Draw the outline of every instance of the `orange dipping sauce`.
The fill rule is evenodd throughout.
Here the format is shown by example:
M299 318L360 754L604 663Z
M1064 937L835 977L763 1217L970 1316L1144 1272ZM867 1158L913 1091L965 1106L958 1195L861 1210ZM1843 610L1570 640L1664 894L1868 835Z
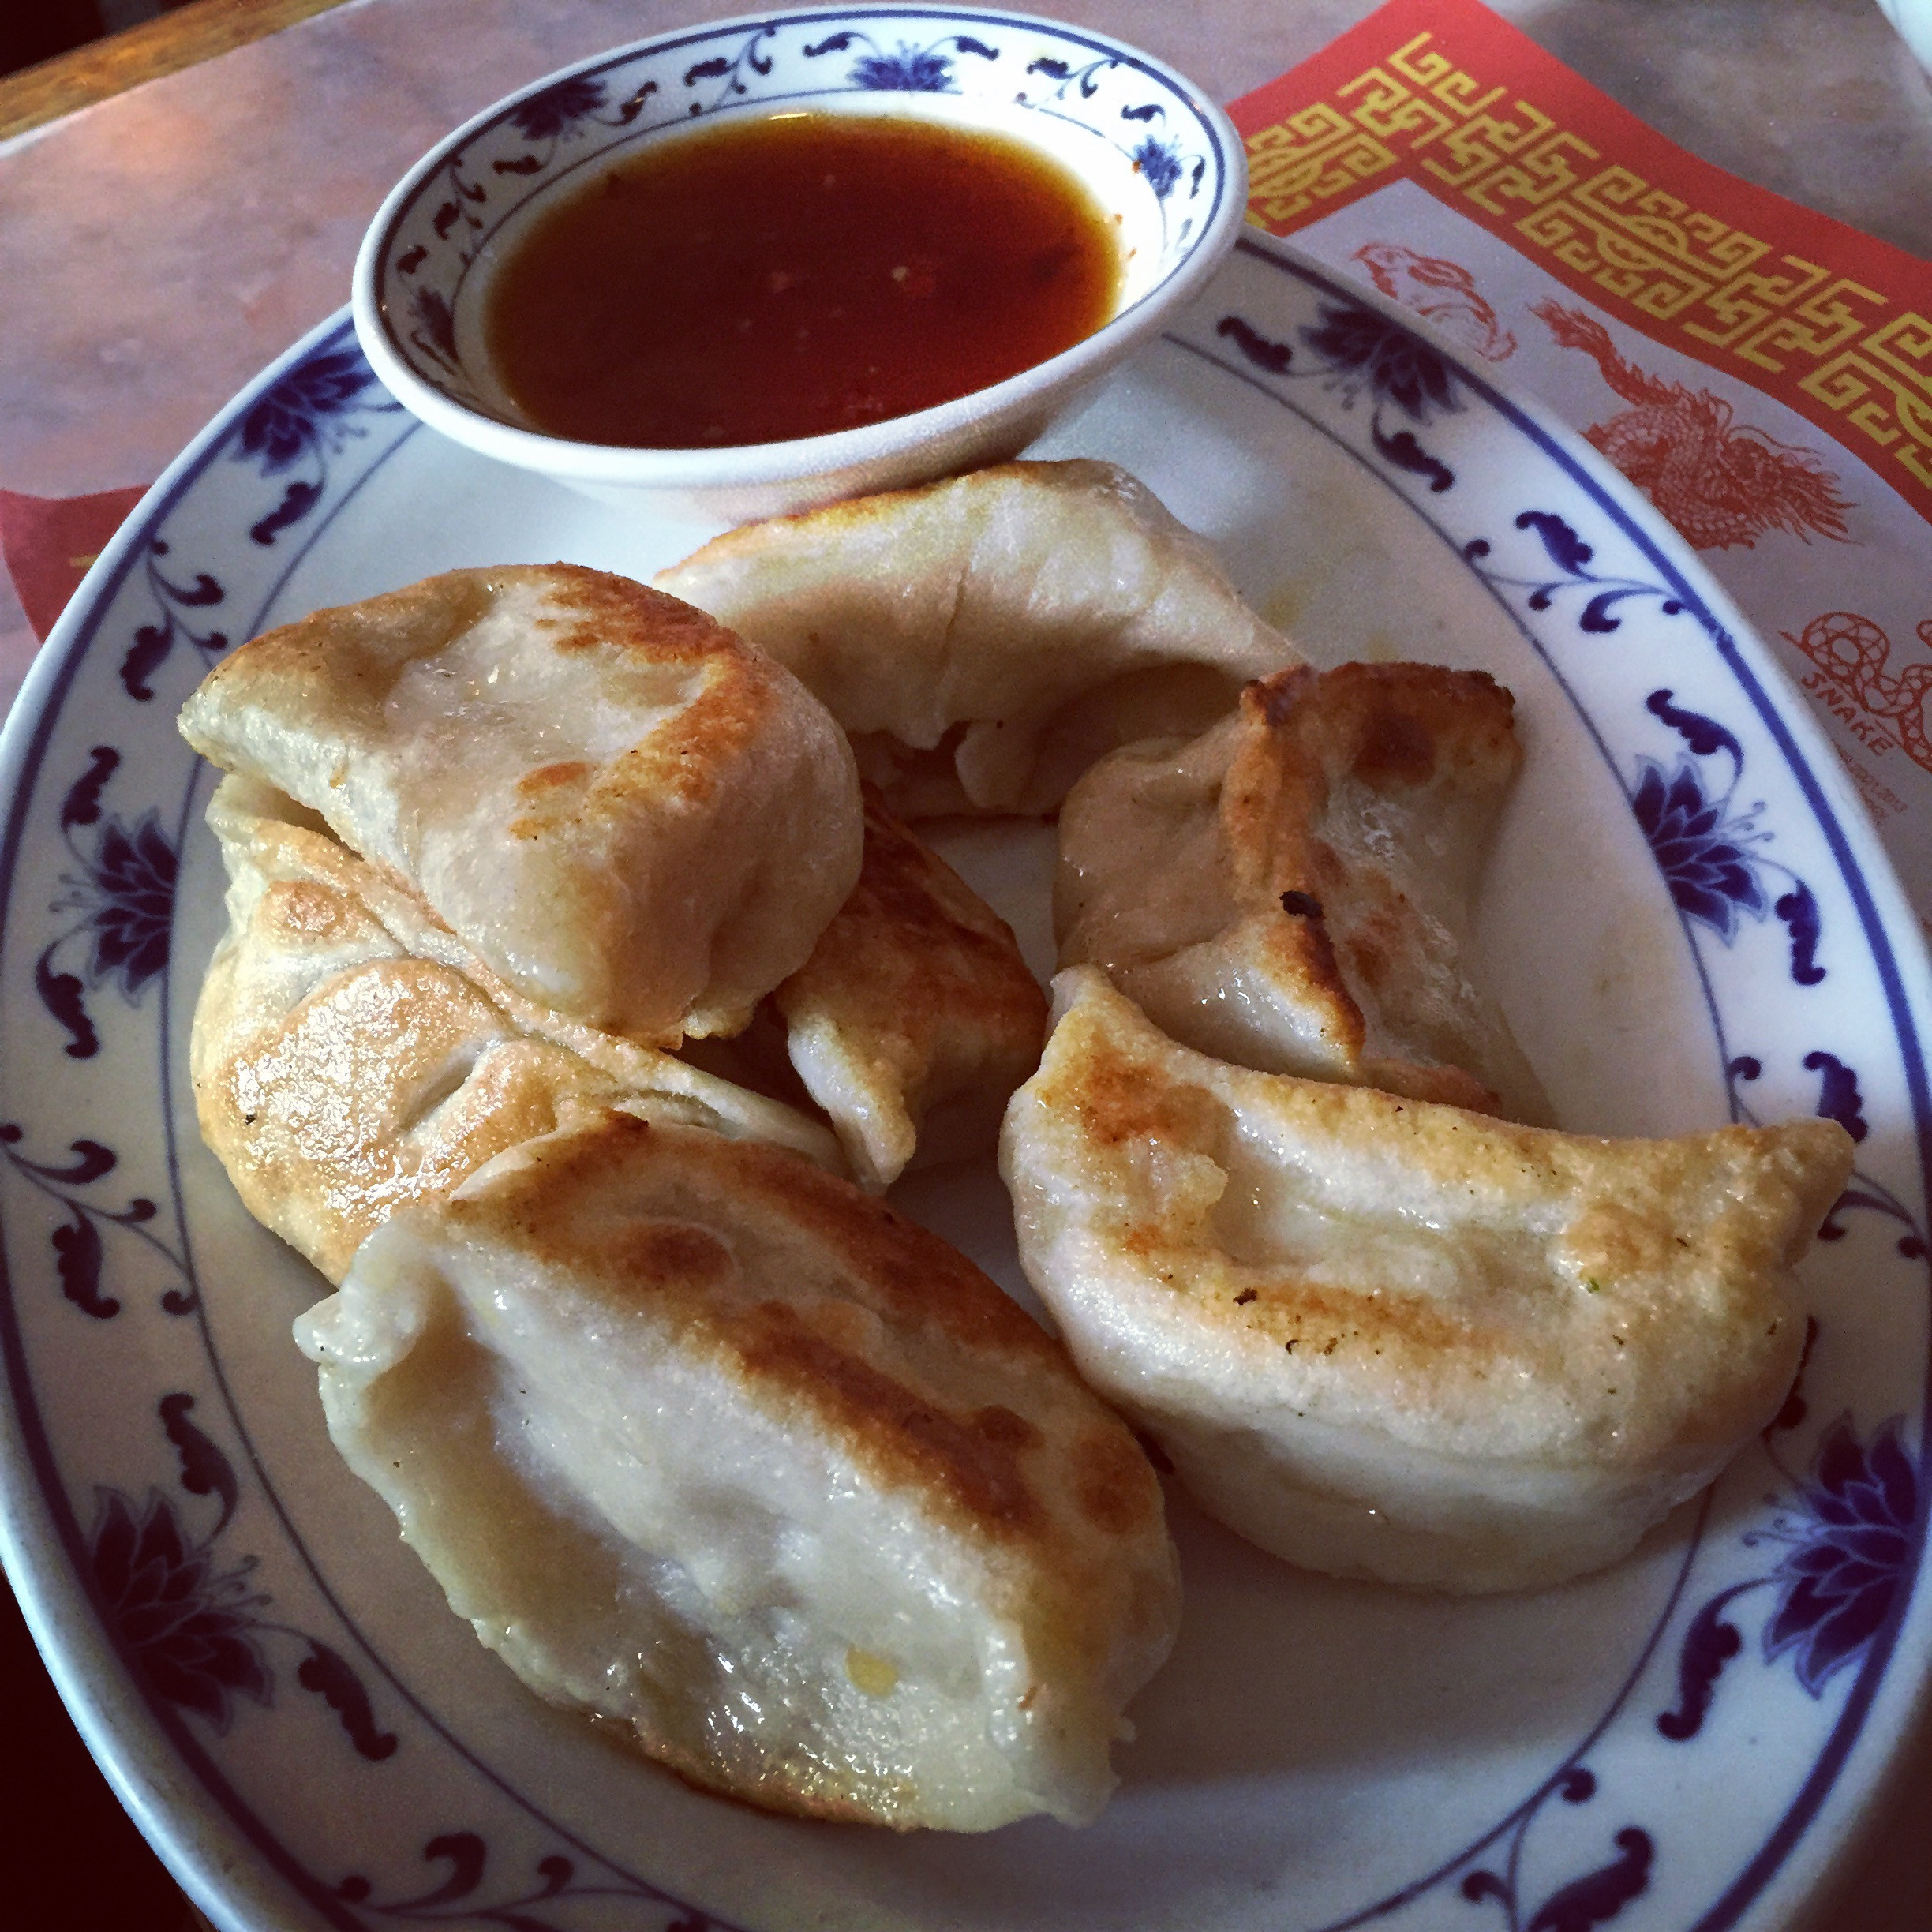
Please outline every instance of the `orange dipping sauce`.
M530 426L562 438L597 444L668 450L754 444L843 431L933 406L1013 376L1081 340L1112 316L1122 275L1114 225L1073 174L1018 142L938 125L893 118L799 114L718 125L620 162L534 224L492 277L485 318L486 346L500 380Z

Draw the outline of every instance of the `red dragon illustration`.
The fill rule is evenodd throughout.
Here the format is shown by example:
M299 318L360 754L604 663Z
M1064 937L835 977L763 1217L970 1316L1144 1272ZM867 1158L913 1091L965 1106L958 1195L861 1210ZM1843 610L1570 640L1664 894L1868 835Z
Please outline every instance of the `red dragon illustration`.
M1807 540L1813 531L1840 541L1847 537L1845 513L1855 507L1839 495L1837 478L1814 451L1781 443L1751 425L1736 424L1731 404L1716 395L1648 373L1620 357L1604 325L1588 315L1545 299L1532 306L1559 345L1590 354L1609 386L1634 407L1585 431L1587 439L1627 476L1698 549L1750 548L1769 530L1783 530Z
M1426 256L1399 243L1378 241L1368 242L1354 251L1354 259L1364 264L1376 288L1428 320L1456 343L1492 361L1506 359L1517 347L1515 337L1501 325L1495 309L1477 290L1471 272L1452 260Z
M1851 702L1870 715L1891 721L1906 754L1921 768L1932 772L1932 742L1928 741L1926 716L1928 695L1932 693L1932 663L1913 664L1887 674L1892 641L1879 625L1857 613L1833 611L1812 620L1800 635L1783 635L1829 676ZM1916 627L1920 640L1932 648L1932 619Z

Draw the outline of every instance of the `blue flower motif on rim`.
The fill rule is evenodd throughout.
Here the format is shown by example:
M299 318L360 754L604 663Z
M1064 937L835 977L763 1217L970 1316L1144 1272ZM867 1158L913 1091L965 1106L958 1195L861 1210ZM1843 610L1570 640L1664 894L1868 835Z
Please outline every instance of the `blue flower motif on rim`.
M347 348L312 357L279 381L249 410L243 420L237 447L237 455L258 459L264 475L276 474L324 444L340 449L346 417L357 408L375 377L358 349Z
M1791 867L1754 848L1770 844L1773 835L1754 828L1762 803L1733 818L1729 810L1743 776L1744 753L1736 735L1715 719L1677 704L1671 688L1649 693L1644 708L1684 741L1691 753L1668 775L1655 760L1641 756L1631 806L1681 914L1709 925L1728 945L1735 938L1739 912L1760 920L1766 917L1768 893L1761 875L1765 870L1783 874L1789 883L1767 908L1789 931L1791 978L1799 986L1817 986L1828 975L1818 958L1824 936L1820 908L1810 887ZM1546 549L1562 567L1567 556L1578 571L1589 560L1590 549L1561 520L1533 511L1516 522L1536 528ZM1614 631L1619 620L1603 615L1607 606L1642 586L1598 590L1581 623L1582 630ZM1727 762L1731 776L1720 797L1706 790L1700 759L1720 758ZM1532 608L1546 606L1553 584L1540 586L1529 599ZM1808 1069L1821 1071L1824 1061L1807 1061Z
M493 158L489 172L495 176L531 176L541 173L554 162L558 145L567 137L575 138L587 118L612 128L628 127L659 88L656 80L645 80L607 117L598 111L607 105L605 83L583 75L566 79L511 109L505 118L528 140L545 150ZM458 197L472 200L489 199L489 189L475 187L462 174L463 155L452 158L447 175ZM397 263L400 272L414 273L428 253L421 245ZM451 227L460 209L449 203Z
M938 50L950 45L957 54L970 54L987 60L998 60L998 51L968 35L946 35L922 48L902 40L893 52L883 51L867 34L848 29L802 49L805 58L814 58L845 51L858 43L871 50L858 58L847 75L848 85L863 91L934 92L957 92L951 60Z
M190 1418L196 1398L178 1390L161 1398L157 1415L180 1460L180 1484L189 1496L215 1498L220 1510L213 1527L197 1542L184 1533L171 1503L154 1488L141 1511L119 1489L97 1485L99 1508L89 1545L91 1566L102 1612L133 1668L157 1697L202 1716L219 1734L230 1728L238 1695L267 1709L275 1705L275 1679L257 1637L294 1638L307 1645L295 1681L330 1707L358 1754L374 1763L395 1754L399 1739L379 1728L366 1690L352 1666L324 1642L258 1614L272 1599L250 1582L257 1560L249 1555L227 1569L217 1568L215 1548L234 1518L242 1492L229 1458Z
M1454 413L1463 408L1453 372L1433 350L1397 323L1357 305L1323 304L1320 324L1301 329L1302 343L1324 365L1319 371L1297 365L1290 344L1268 337L1239 315L1225 315L1217 324L1216 335L1232 340L1249 362L1270 375L1297 381L1315 376L1342 394L1344 408L1351 408L1365 388L1371 396L1371 440L1377 453L1393 466L1427 479L1432 494L1454 488L1455 472L1421 445L1411 429L1387 430L1381 417L1384 403L1391 404L1416 423L1426 425L1434 412ZM1487 541L1478 539L1465 547L1464 556L1472 562L1489 552Z
M1365 308L1324 304L1321 324L1301 330L1303 342L1342 382L1345 394L1351 397L1365 387L1378 402L1391 402L1414 422L1427 425L1433 414L1460 409L1453 372L1435 350L1398 324Z
M151 810L131 831L114 819L107 822L83 882L68 881L76 889L55 909L85 909L88 915L83 928L92 939L88 975L94 986L116 978L125 996L132 1002L168 963L178 857L159 829L157 814Z
M1149 135L1133 152L1132 158L1158 198L1164 200L1170 193L1182 174L1182 163L1174 146Z
M949 59L930 50L922 50L902 43L895 54L869 54L856 62L849 77L853 85L867 90L940 92L956 90Z
M354 421L364 410L393 411L400 406L388 399L358 348L324 351L308 359L277 382L246 414L231 454L235 460L255 460L263 477L272 477L300 463L309 472L288 482L278 504L249 527L249 535L256 545L272 545L281 532L309 515L320 496L328 459L341 452L350 438L365 434L365 426ZM419 292L417 306L421 314L425 292Z
M70 943L79 939L88 947L87 987L114 981L129 1004L137 1004L143 989L167 965L178 859L151 810L130 830L102 812L101 792L122 762L112 747L96 746L86 769L66 790L61 814L61 833L80 873L62 871L62 892L49 905L52 912L82 915L43 948L36 965L35 983L45 1009L71 1036L66 1051L71 1058L91 1058L99 1051L99 1039L85 1008L83 980L71 971L57 969L57 962ZM92 826L100 827L90 852L76 834Z
M1764 1627L1763 1646L1767 1661L1792 1650L1799 1682L1817 1697L1830 1677L1861 1655L1883 1623L1907 1575L1918 1500L1915 1470L1898 1440L1900 1425L1896 1417L1880 1427L1868 1448L1860 1444L1847 1416L1827 1429L1814 1455L1810 1477L1797 1500L1813 1526L1800 1536L1780 1529L1770 1533L1789 1537L1793 1544L1773 1575L1781 1592L1778 1608Z
M93 1571L110 1623L152 1689L167 1701L198 1713L219 1732L225 1732L232 1720L234 1697L244 1694L266 1709L273 1701L273 1676L249 1631L256 1620L250 1612L268 1600L248 1582L255 1560L246 1557L231 1571L219 1571L208 1545L193 1546L185 1539L169 1501L153 1490L139 1517L125 1495L104 1488L90 1544Z
M1365 389L1371 396L1371 437L1376 452L1392 466L1427 479L1432 494L1454 488L1455 474L1445 462L1421 446L1412 429L1386 430L1381 412L1390 404L1419 425L1427 425L1434 413L1455 413L1463 408L1455 373L1436 352L1398 323L1358 305L1324 303L1320 324L1301 329L1301 342L1322 361L1328 386L1340 389L1346 408ZM1237 335L1245 354L1259 362L1260 343Z
M527 139L535 141L553 140L604 104L605 89L601 82L585 75L567 78L511 110L508 118Z
M1749 833L1749 818L1727 822L1724 813L1728 800L1707 798L1697 766L1686 758L1668 775L1656 761L1646 758L1632 807L1675 902L1681 911L1713 927L1728 942L1734 936L1740 912L1762 919L1769 907L1767 896L1743 841Z
M1796 1492L1797 1518L1780 1509L1768 1526L1747 1531L1745 1545L1782 1544L1785 1553L1773 1570L1730 1585L1708 1601L1686 1627L1679 1653L1677 1702L1656 1718L1657 1732L1676 1743L1697 1737L1713 1703L1719 1677L1745 1648L1742 1631L1727 1616L1733 1602L1766 1587L1776 1589L1779 1602L1763 1627L1760 1644L1767 1664L1792 1653L1798 1682L1815 1699L1833 1675L1863 1657L1898 1601L1915 1557L1912 1539L1919 1501L1913 1462L1899 1443L1900 1417L1880 1425L1868 1447L1861 1445L1848 1413L1826 1428L1814 1450L1808 1481L1792 1476L1774 1447L1774 1434L1802 1424L1808 1409L1801 1390L1819 1325L1809 1320L1798 1379L1780 1413L1763 1433L1763 1446L1773 1464ZM1911 1230L1896 1242L1901 1256L1923 1261L1927 1249L1908 1213L1881 1185L1855 1174L1858 1185L1842 1194L1820 1232L1820 1239L1840 1239L1846 1231L1835 1218L1850 1208L1878 1211Z

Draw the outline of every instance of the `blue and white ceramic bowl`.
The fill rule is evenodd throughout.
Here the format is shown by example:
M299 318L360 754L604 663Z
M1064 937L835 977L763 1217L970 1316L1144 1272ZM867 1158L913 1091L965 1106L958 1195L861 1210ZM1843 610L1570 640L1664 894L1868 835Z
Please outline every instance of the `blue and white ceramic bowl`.
M1016 453L1146 339L1203 286L1234 241L1245 204L1243 144L1222 111L1178 74L1124 43L1080 28L988 9L909 6L829 8L740 18L638 43L545 77L455 132L413 168L375 217L355 268L353 312L364 353L389 391L429 425L485 456L545 474L594 497L668 514L743 520L923 480ZM1008 380L938 406L848 431L774 444L714 450L646 450L574 442L527 428L490 369L482 321L492 272L531 223L600 169L697 125L803 104L816 112L908 118L999 134L1041 151L1075 174L1118 228L1123 283L1114 318L1083 342Z

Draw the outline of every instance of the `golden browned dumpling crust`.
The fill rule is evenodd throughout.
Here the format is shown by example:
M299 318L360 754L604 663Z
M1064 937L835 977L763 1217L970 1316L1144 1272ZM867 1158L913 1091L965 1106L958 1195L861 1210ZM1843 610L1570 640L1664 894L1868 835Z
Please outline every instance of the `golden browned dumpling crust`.
M857 1180L875 1190L887 1187L917 1155L922 1165L991 1149L1011 1091L1036 1067L1046 1027L1046 997L1024 962L1010 929L944 862L886 810L876 791L866 788L866 849L859 885L822 935L807 964L778 989L773 1000L787 1028L788 1055L812 1096L832 1118Z
M1058 1020L1039 1073L1013 1096L1002 1140L1022 1262L1090 1383L1155 1436L1205 1507L1265 1549L1331 1573L1470 1591L1548 1585L1616 1560L1672 1506L1698 1492L1776 1411L1795 1374L1805 1324L1791 1273L1849 1176L1852 1143L1837 1122L1817 1118L1649 1140L1575 1136L1372 1090L1243 1070L1174 1045L1091 968L1057 980Z
M1163 728L1197 729L1231 703L1241 681L1301 661L1293 646L1244 606L1208 544L1176 520L1144 485L1113 464L1077 461L1001 464L959 477L745 526L721 537L655 578L661 587L707 610L792 669L856 738L865 768L901 813L1051 810L1085 762L1166 718Z
M460 1616L540 1694L598 1714L691 1780L770 1807L822 1818L979 1831L1039 1811L1083 1822L1104 1803L1123 1707L1167 1654L1178 1613L1178 1575L1157 1480L1132 1435L1077 1380L1060 1347L959 1253L853 1187L774 1149L612 1114L500 1156L444 1201L398 1215L361 1249L339 1293L298 1323L298 1341L317 1363L332 1436L352 1467L382 1494Z
M201 987L190 1039L190 1072L200 1130L251 1212L337 1282L361 1241L402 1204L446 1193L496 1153L560 1125L616 1106L773 1140L836 1166L841 1159L828 1133L797 1113L691 1069L668 1055L544 1013L496 981L418 900L358 859L301 808L254 781L230 777L218 787L208 814L229 872L230 926Z
M1467 914L1495 818L1520 763L1511 695L1484 674L1406 663L1287 670L1249 685L1235 712L1192 743L1131 746L1096 765L1070 794L1062 813L1055 912L1062 966L1096 964L1173 1039L1258 1070L1342 1080L1535 1121L1550 1120L1547 1100L1497 1007L1475 983Z
M798 968L857 878L862 832L855 759L836 723L791 675L690 606L627 580L574 565L457 571L268 632L223 660L183 710L181 729L196 749L224 768L265 781L318 814L348 846L410 886L472 950L522 995L577 1020L654 1045L739 1028L758 999Z

